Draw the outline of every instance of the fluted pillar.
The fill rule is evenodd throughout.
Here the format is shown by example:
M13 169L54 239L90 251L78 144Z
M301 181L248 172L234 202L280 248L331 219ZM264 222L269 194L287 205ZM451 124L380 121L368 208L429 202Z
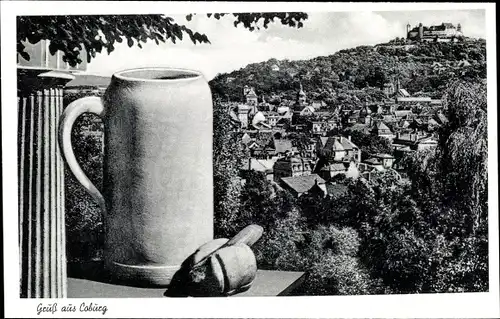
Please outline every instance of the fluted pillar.
M57 132L60 116L63 110L63 85L74 77L67 72L50 71L37 68L18 68L18 166L19 188L19 235L21 284L21 298L57 298L66 297L66 269L64 201L64 168L57 140Z

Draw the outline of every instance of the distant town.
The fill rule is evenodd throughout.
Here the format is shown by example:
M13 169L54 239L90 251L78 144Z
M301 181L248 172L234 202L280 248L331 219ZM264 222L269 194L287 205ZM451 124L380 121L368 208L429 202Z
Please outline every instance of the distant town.
M295 101L283 101L277 106L259 98L252 87L246 86L241 89L246 103L225 103L236 128L242 135L241 139L250 155L241 167L242 171L254 170L265 173L268 178L298 197L314 188L318 188L326 195L339 189L334 180L337 175L355 179L361 176L369 180L373 172L393 170L405 176L398 163L405 153L437 147L437 129L448 121L443 111L442 101L425 97L413 97L397 82L385 86L386 99L379 103L367 103L360 109L354 110L339 108L332 111L324 109L325 103L321 101L309 101L302 85L298 88ZM364 154L363 159L360 148L352 142L350 136L332 135L328 133L346 128L387 139L394 150L394 155L384 153ZM310 137L305 146L299 147L288 136L294 132L306 133Z

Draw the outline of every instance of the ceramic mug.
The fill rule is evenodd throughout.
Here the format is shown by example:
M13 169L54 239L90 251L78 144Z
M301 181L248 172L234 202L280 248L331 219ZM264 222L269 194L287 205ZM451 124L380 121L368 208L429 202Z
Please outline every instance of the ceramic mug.
M94 96L81 98L68 105L61 118L59 130L59 142L65 161L76 178L98 203L104 213L105 241L104 256L105 266L114 281L142 286L167 286L182 262L201 245L213 239L213 196L212 141L213 120L211 92L205 79L199 72L172 68L144 68L121 71L113 75L110 84L102 98ZM102 118L104 129L103 189L101 194L81 169L74 155L71 140L71 130L76 119L85 112L95 113Z

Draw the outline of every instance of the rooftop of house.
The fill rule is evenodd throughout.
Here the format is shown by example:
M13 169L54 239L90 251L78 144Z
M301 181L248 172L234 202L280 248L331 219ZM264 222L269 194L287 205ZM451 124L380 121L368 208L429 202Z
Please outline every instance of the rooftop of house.
M377 158L374 157L367 159L363 161L364 163L372 165L382 165L382 162Z
M397 98L398 102L430 102L431 100L431 98L429 97L399 97Z
M241 139L244 144L248 144L252 139L250 135L249 134L245 132L241 137Z
M264 112L258 111L254 116L252 120L252 124L256 124L260 122L265 121L266 119L265 115L262 113Z
M384 122L380 121L375 124L375 128L378 132L382 132L387 131L391 132L391 131L387 125Z
M323 171L340 172L346 171L348 167L349 164L348 163L340 162L335 162L324 166L320 169Z
M333 137L329 137L325 144L324 148L331 151L344 151L345 149L341 143L340 144L339 138Z
M432 118L428 120L427 124L435 126L440 126L440 125L437 121Z
M403 117L410 115L411 115L413 114L412 110L395 110L394 113L395 116L400 118Z
M382 120L385 122L393 122L397 121L397 119L395 115L389 114L385 114L383 115L382 116Z
M291 151L293 147L292 142L291 140L285 139L274 139L274 146L276 153L284 153L288 151Z
M409 127L410 125L410 124L407 120L403 120L399 122L398 125L399 127L404 129Z
M376 158L381 158L390 159L394 159L394 156L391 155L386 153L378 153L373 156Z
M370 127L366 124L360 123L356 123L349 128L350 130L362 132L368 134L370 129Z
M262 113L263 113L265 117L269 117L280 116L278 112L274 111L262 111Z
M398 94L399 94L403 97L410 97L410 95L407 91L406 89L400 89L398 90Z
M272 126L269 124L263 121L253 124L252 122L252 126L256 129L259 130L263 130L268 131L272 129Z
M430 103L436 105L440 105L442 104L442 100L440 99L431 99Z
M437 144L438 142L438 141L435 137L431 136L427 136L427 137L422 138L418 140L418 143L425 144Z
M396 144L412 144L429 143L433 144L437 143L437 139L432 136L421 135L416 133L412 133L408 134L400 134L396 136L396 138L393 143Z
M316 111L315 114L316 117L319 118L324 118L333 119L335 115L332 111Z
M305 112L314 113L316 111L314 107L310 105L308 105L304 107L300 112L301 113L307 113Z
M312 101L311 105L315 108L320 108L326 106L326 103L323 101Z
M353 143L349 138L346 138L342 136L340 139L340 142L346 151L347 150L358 149L358 146Z
M320 142L322 147L324 147L326 144L328 140L328 137L322 136L320 137L319 138L319 142Z
M255 92L253 87L251 88L250 88L248 92L245 96L248 97L252 98L256 98L257 96Z
M459 67L466 67L471 65L471 63L466 60L462 60L458 62L457 65Z
M310 174L312 175L301 176L289 177L285 177L281 178L282 182L292 189L298 193L302 193L306 192L312 188L316 184L325 184L325 180L316 174Z
M234 111L235 110L230 110L229 113L231 119L236 122L240 122L240 120L237 115Z
M447 117L443 114L439 112L435 115L437 119L441 124L444 124L448 122L448 121Z
M282 114L286 113L290 111L290 108L287 106L281 106L277 108L277 113Z
M270 173L274 172L273 171L273 167L275 162L274 160L269 160L250 158L249 160L244 162L241 168L243 170L253 170L261 172Z

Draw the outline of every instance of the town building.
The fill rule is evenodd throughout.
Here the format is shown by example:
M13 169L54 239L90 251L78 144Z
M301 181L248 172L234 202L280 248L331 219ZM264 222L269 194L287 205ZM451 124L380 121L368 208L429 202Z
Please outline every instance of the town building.
M361 162L361 152L358 146L355 145L350 139L350 137L338 136L333 136L331 137L319 137L317 140L317 148L318 154L322 157L326 158L329 162L338 161L349 161L353 159L357 162Z
M319 188L326 195L327 191L326 187L326 183L321 177L316 174L313 174L305 176L284 177L280 179L280 184L284 189L289 191L294 197L299 197L308 192L313 188Z
M314 115L315 111L316 111L314 107L310 105L306 105L299 113L300 116L310 116Z
M339 127L340 125L340 121L334 116L329 117L331 118L319 118L313 119L309 121L309 126L311 131L313 135L325 135L330 131Z
M358 168L358 163L353 159L346 161L337 161L329 163L322 165L315 170L315 172L325 180L329 181L333 178L338 175L343 175L347 178L357 179L360 175L360 172Z
M257 106L258 102L258 96L256 95L254 87L250 87L247 85L245 85L243 90L243 94L245 99L246 104L250 105L254 105Z
M292 177L310 175L313 171L316 165L316 161L312 159L308 158L303 158L297 155L290 155L283 158L277 160L274 165L274 177L275 181L279 181L280 178L287 177Z
M305 106L307 101L307 97L306 94L303 89L302 83L300 83L300 88L297 94L297 97L296 102L298 106Z
M391 82L387 82L389 83L385 83L383 87L384 94L388 97L392 96L395 92L395 87L393 83Z
M241 124L241 128L246 129L244 128L248 128L249 124L250 111L251 109L248 105L242 104L241 104L237 106L237 117L239 121Z
M241 175L243 179L246 179L246 175L247 175L249 171L255 171L264 173L266 175L266 179L270 181L274 181L274 177L273 172L274 172L273 167L276 160L272 159L262 159L250 158L244 162L240 169Z
M380 137L385 138L389 140L393 140L395 136L391 130L384 122L380 121L374 125L372 130L372 134L376 135Z
M359 169L363 172L368 171L372 171L372 169L376 169L378 171L384 171L390 169L391 169L394 163L395 157L392 155L384 153L379 153L381 154L376 154L368 159L364 160L363 162L359 164Z
M247 148L249 149L251 157L259 159L263 159L280 158L297 152L297 149L293 146L291 141L286 139L278 139L273 136L273 132L267 132L263 133L261 132L251 141L247 143Z
M420 151L422 150L436 148L438 144L437 140L434 136L419 132L414 133L406 134L397 133L392 145L396 153L394 154L401 154L402 152L413 151Z
M317 158L317 143L315 139L310 139L308 143L302 147L304 148L300 150L300 155L304 158L306 158L316 160Z

